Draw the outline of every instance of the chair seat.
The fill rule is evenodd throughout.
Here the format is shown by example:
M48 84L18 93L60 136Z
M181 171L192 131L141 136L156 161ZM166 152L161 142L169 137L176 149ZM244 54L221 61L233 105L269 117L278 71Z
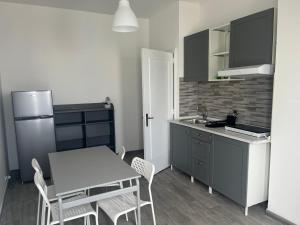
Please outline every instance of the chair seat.
M103 200L97 202L97 206L101 208L108 215L112 221L116 221L119 216L125 214L134 210L137 208L136 204L137 198L133 193L129 193L124 195L120 195L115 197ZM141 207L151 203L147 201L140 200L140 205Z
M94 209L92 208L91 204L86 204L78 206L63 210L63 213L64 221L68 221L71 220L85 216L90 215L96 215L96 213ZM56 203L52 203L51 206L52 219L51 224L55 224L59 223L59 205L57 201ZM75 200L81 199L87 197L87 195L83 194L70 198L62 202L71 202Z
M51 185L47 186L47 196L50 202L53 202L58 200L58 198L56 196L55 186L54 185ZM71 197L84 194L84 191L80 191L82 192L77 192L70 194L67 195L62 198L65 198Z

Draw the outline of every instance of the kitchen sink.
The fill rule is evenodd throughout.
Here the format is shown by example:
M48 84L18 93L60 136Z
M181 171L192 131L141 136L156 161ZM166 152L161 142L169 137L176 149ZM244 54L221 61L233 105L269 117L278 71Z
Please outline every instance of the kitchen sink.
M181 122L191 124L205 124L209 121L207 120L197 118L193 119L183 119L179 121Z

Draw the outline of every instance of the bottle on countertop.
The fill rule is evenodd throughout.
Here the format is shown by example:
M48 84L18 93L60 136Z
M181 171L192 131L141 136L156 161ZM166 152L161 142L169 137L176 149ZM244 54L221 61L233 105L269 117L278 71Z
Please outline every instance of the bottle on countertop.
M233 110L233 111L232 113L227 115L227 124L230 125L235 125L236 123L236 121L238 117L238 112L237 110Z

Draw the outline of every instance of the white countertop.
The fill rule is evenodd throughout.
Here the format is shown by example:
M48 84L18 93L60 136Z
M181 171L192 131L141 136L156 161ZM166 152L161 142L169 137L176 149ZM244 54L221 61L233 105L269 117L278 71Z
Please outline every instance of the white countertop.
M225 129L224 127L217 128L213 128L205 127L205 125L203 124L191 124L177 120L171 120L170 123L172 123L182 125L188 127L211 133L217 135L223 136L225 137L234 139L239 141L248 143L253 144L259 144L270 143L270 138L259 138L247 135L234 132L226 130Z

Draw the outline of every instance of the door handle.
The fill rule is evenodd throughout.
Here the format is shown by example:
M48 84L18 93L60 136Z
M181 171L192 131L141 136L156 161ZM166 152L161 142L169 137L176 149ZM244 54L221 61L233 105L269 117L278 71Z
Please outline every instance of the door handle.
M151 120L155 118L153 117L149 117L148 113L147 115L146 113L146 126L147 128L149 124L149 120Z

